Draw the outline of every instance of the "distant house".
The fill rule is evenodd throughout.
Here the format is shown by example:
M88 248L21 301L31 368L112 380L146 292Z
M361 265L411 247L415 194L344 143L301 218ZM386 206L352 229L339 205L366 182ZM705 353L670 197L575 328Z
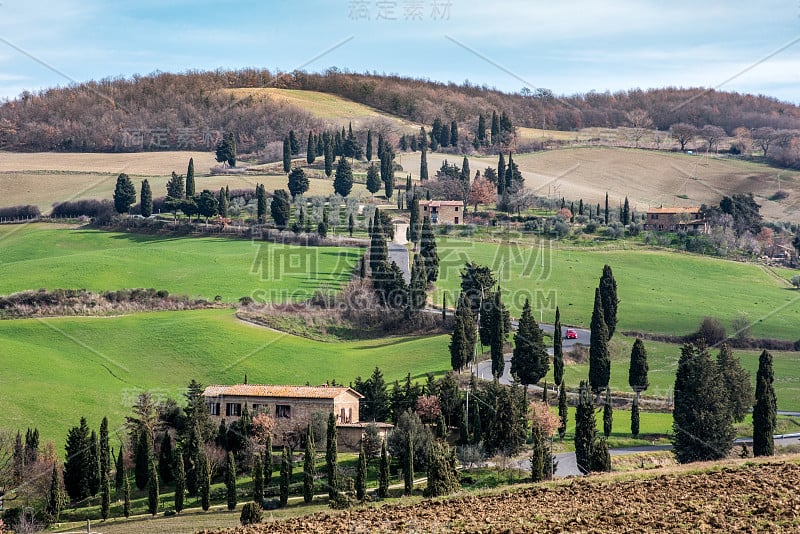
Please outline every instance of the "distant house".
M700 211L700 207L660 207L649 209L646 214L645 230L664 232L673 232L682 230L687 231L694 231L700 233L709 233L709 226L707 221L701 217Z
M245 407L251 416L260 413L266 413L276 420L275 445L281 445L287 432L295 432L304 429L315 413L333 413L336 417L340 445L350 450L358 450L363 431L367 423L359 422L359 400L363 398L361 394L349 387L318 386L299 386L244 384L234 385L213 385L206 387L203 393L213 420L225 420L228 424L240 418ZM378 424L380 432L383 437L393 425Z
M420 200L419 203L422 217L429 216L432 224L440 224L444 223L457 224L463 224L463 217L464 205L463 201Z

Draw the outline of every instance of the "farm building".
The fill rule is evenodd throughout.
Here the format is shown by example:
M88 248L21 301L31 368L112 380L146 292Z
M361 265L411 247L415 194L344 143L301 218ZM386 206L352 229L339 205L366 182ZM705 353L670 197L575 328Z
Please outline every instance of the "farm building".
M668 207L650 208L646 214L645 230L665 232L673 232L681 230L692 231L700 233L709 233L709 226L707 221L701 218L700 207Z
M206 387L203 394L206 399L210 414L215 421L224 420L228 423L239 419L246 407L251 416L261 413L267 414L274 418L276 423L275 433L275 445L282 445L290 433L303 431L315 413L334 413L336 417L339 445L348 450L358 450L363 432L367 424L359 421L359 400L364 397L350 387L265 385L253 384L237 384L235 385L213 385ZM377 424L383 437L393 425Z
M419 203L422 217L429 216L432 224L440 224L444 223L457 224L463 224L463 220L464 203L460 201L421 200Z

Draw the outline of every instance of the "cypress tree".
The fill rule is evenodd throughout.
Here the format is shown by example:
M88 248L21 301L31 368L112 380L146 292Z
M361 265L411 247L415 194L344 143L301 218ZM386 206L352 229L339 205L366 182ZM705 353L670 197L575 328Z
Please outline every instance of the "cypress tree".
M607 439L612 433L613 421L613 409L610 388L606 388L606 394L605 401L603 409L603 422L604 434Z
M285 507L288 502L290 480L291 478L291 465L292 463L288 447L284 446L281 459L280 476L280 481L279 485L280 489L280 494L279 499L280 503L280 507Z
M292 154L291 149L290 140L288 136L285 136L283 142L283 172L288 173L291 169L291 159Z
M128 213L130 210L130 206L136 202L136 192L133 184L127 174L122 173L118 176L113 196L115 211L120 214Z
M415 194L410 204L409 227L409 239L414 245L416 247L420 239L421 227L419 201Z
M226 493L227 509L230 511L234 510L237 504L236 485L236 467L233 452L228 452L226 460L226 466L225 479Z
M123 476L124 481L123 484L123 514L125 518L128 518L130 514L130 507L131 503L130 496L130 486L128 478L125 473Z
M564 382L562 381L559 387L558 410L560 422L558 430L559 435L562 441L566 431L568 419L568 410L566 390Z
M427 287L427 273L422 259L419 254L415 254L413 259L410 280L408 288L408 300L406 314L407 318L416 318L424 307L427 301L427 295L426 291Z
M526 298L519 324L518 329L514 336L514 347L511 360L511 373L525 386L538 383L549 372L549 358L543 340L543 332L536 322L532 315L529 299Z
M490 334L489 343L490 347L492 374L496 379L503 375L505 365L504 354L504 346L507 333L505 326L504 315L505 308L501 299L501 291L499 287L494 293L493 303L485 315L487 316L488 331Z
M307 164L310 165L314 163L316 156L316 145L312 131L309 131L307 143L307 152L306 154Z
M352 212L349 216L348 221L348 228L349 236L352 237L355 226L355 222L354 215Z
M264 496L264 470L262 460L260 454L256 454L255 457L253 467L253 501L260 504L263 502Z
M377 166L376 168L373 162L367 169L366 186L367 190L373 195L379 191L381 187L380 175Z
M591 461L593 454L593 449L596 439L596 424L594 408L588 386L585 381L581 381L579 389L578 401L576 411L576 423L574 440L575 444L575 452L577 465L582 474L587 474L591 469Z
M148 180L144 179L141 184L140 203L141 207L140 211L142 216L146 218L151 216L153 211L152 192Z
M63 498L57 465L54 461L51 477L51 482L46 503L45 512L49 520L53 523L58 522L62 505Z
M621 221L623 225L629 225L631 221L631 215L629 201L627 196L626 196L623 204Z
M228 204L229 206L228 198L226 193L225 188L220 188L218 196L218 207L219 215L223 218L228 218Z
M163 436L159 453L159 457L158 468L162 483L166 485L170 484L172 482L173 474L173 460L174 458L172 446L172 441L167 431L165 431Z
M264 483L265 487L269 486L271 482L272 478L273 464L273 458L272 454L273 450L272 443L272 435L268 434L265 446L265 450L263 466L264 474Z
M553 368L554 380L556 384L561 384L563 381L564 363L563 356L562 333L559 306L556 310L553 340Z
M608 348L608 339L601 301L600 290L596 288L595 295L594 309L592 315L590 328L591 332L589 356L589 382L594 393L598 395L608 386L610 375L610 358Z
M333 163L335 156L334 151L334 147L333 143L330 139L324 146L324 167L326 176L331 177L333 170Z
M413 493L414 479L414 450L411 433L409 432L406 437L405 448L403 471L404 473L404 495L410 495Z
M603 310L603 317L608 330L608 340L610 341L615 331L617 322L617 311L618 307L617 286L611 267L605 264L603 268L603 273L600 279L599 287Z
M175 512L179 513L183 510L184 504L184 499L186 483L184 462L182 454L179 451L175 456L175 478L174 505Z
M422 224L422 228L420 234L420 254L423 260L427 274L427 281L432 283L438 279L439 269L439 259L434 231L429 216L424 216Z
M498 177L497 184L497 191L498 195L502 195L504 193L506 184L505 180L506 170L506 165L504 156L501 150L498 158L497 177Z
M534 425L532 429L532 448L530 460L531 470L531 482L538 482L545 479L545 437L542 431L538 425Z
M79 426L71 428L68 434L65 448L64 479L65 490L72 501L78 501L90 496L87 476L88 468L88 455L90 443L89 438L89 429L85 418L81 418ZM20 439L20 460L22 456Z
M604 220L604 224L608 226L609 220L609 207L608 194L606 191L605 198L605 203Z
M122 445L120 445L118 456L116 461L115 472L115 490L118 500L121 495L122 491L125 473L124 470L124 465L123 461L124 449Z
M158 513L159 499L159 489L158 476L155 465L151 461L147 485L148 497L148 511L154 516Z
M332 411L328 418L327 433L326 465L329 499L333 500L336 496L338 492L338 461L336 419Z
M773 360L771 354L764 349L759 359L759 366L756 377L755 405L753 409L753 456L770 456L774 454L774 444L773 437L776 428L777 408L777 402L773 384L774 382Z
M742 367L739 358L735 357L729 343L722 343L717 359L717 363L728 393L731 414L734 422L738 423L742 422L747 414L753 406L755 400L751 383L750 373Z
M198 466L199 472L198 489L200 493L201 501L201 507L204 511L208 511L210 507L210 498L211 474L210 463L205 454L201 452L198 458Z
M100 449L98 437L96 432L92 429L91 433L90 444L90 448L88 452L88 471L87 475L90 494L92 496L96 496L100 490L101 483L100 468Z
M641 392L647 390L649 386L648 375L648 367L646 350L643 341L638 337L634 342L631 353L629 372L629 384L635 393L635 396L638 398Z
M674 390L673 429L673 452L680 463L715 460L726 457L732 447L735 434L729 407L727 393L718 368L704 345L685 344L682 349L677 369Z
M266 218L267 204L265 187L262 183L257 189L257 215L259 222L264 222L265 218Z
M296 155L299 154L300 147L299 146L299 142L295 133L294 130L290 130L288 138L289 138L290 150L292 155Z
M306 433L306 445L304 453L303 489L303 494L304 502L308 504L312 502L314 493L314 479L316 474L315 459L315 449L311 425L309 423Z
M108 473L104 472L101 472L101 516L104 521L109 517L110 501L111 497L110 496L111 491L109 482Z
M367 131L366 152L366 158L368 162L372 162L373 146L371 129Z
M458 146L459 135L458 134L457 124L455 120L452 120L450 128L450 145L454 147Z
M352 190L353 182L352 169L346 158L341 157L337 165L336 173L333 185L335 192L343 197L347 197Z
M363 445L363 440L362 442L359 453L357 470L355 482L356 498L360 501L364 500L366 493L366 481L367 475L366 456Z
M500 128L499 118L496 112L497 111L493 111L492 117L491 128L491 144L494 145L498 144L500 140L499 138Z
M455 371L460 373L463 369L469 359L466 348L467 342L463 321L463 319L460 315L456 314L455 318L454 329L451 335L451 339L449 347L451 358L451 368Z
M421 155L420 166L420 181L425 181L429 179L427 160L427 138L424 127L421 127L420 138Z
M633 438L637 438L639 434L640 427L640 423L639 406L638 396L634 396L632 407L631 416L631 433Z
M186 180L186 194L187 198L195 195L196 191L194 171L194 167L193 158L190 158L187 171Z
M380 461L379 470L378 490L377 491L378 497L382 499L388 497L389 485L389 458L386 444L386 440L382 440Z
M143 490L147 487L149 473L153 460L153 453L152 444L146 430L142 429L139 434L137 442L134 460L135 466L135 481L136 485L139 490Z
M189 433L183 448L184 465L186 469L186 482L187 494L190 496L197 496L199 487L199 483L201 476L199 456L201 451L200 446L200 432L197 421L193 424L190 424Z

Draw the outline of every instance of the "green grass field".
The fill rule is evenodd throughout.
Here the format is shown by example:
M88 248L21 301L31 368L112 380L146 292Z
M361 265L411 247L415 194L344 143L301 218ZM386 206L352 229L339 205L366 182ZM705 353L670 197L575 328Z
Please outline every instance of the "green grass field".
M331 379L347 385L359 375L367 377L375 366L380 366L388 382L403 378L408 372L421 381L428 372L441 373L449 369L448 336L396 338L340 343L315 342L244 323L234 318L231 310L205 310L201 311L147 313L111 318L78 318L0 321L0 344L3 348L3 370L0 377L2 428L15 430L37 425L45 441L53 439L60 450L68 428L76 424L81 416L86 416L92 426L97 428L102 417L107 414L113 429L121 425L138 393L146 390L161 398L168 396L180 399L184 388L192 378L206 384L240 383L247 372L249 383L319 384Z
M2 252L0 263L0 295L29 289L82 288L99 291L139 287L165 289L172 293L212 299L219 294L224 302L234 302L242 296L253 296L256 300L269 301L302 300L310 297L321 284L337 287L349 278L362 253L359 249L328 247L298 247L226 238L183 238L107 232L90 229L65 229L46 224L35 224L26 226L8 225L0 226L0 245Z
M693 255L653 250L564 250L555 242L541 252L533 247L511 244L496 244L453 238L439 238L440 272L437 292L432 298L434 303L441 303L441 289L448 290L448 301L452 306L460 286L460 272L467 260L492 267L504 291L504 300L514 316L520 314L526 297L530 299L537 321L542 310L545 322L553 322L556 304L560 307L562 323L588 327L592 311L594 295L604 263L611 265L618 287L618 330L630 330L682 335L695 331L704 316L719 317L730 331L730 320L740 312L746 312L753 324L753 336L796 340L800 335L797 325L800 320L800 293L755 265ZM779 276L788 281L793 273L788 270L776 270Z

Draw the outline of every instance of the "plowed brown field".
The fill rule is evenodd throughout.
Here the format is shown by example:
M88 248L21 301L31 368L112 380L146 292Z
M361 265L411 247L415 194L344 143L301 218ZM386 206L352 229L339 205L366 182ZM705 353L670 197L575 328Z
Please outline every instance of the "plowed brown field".
M562 485L531 487L522 490L477 496L458 496L449 499L424 501L413 505L395 505L358 509L347 512L323 513L226 531L238 534L252 534L264 532L291 533L384 532L566 532L609 533L676 532L800 532L800 464L786 462L731 465L716 471L698 473L685 470L637 480L620 480L606 477L574 480Z

